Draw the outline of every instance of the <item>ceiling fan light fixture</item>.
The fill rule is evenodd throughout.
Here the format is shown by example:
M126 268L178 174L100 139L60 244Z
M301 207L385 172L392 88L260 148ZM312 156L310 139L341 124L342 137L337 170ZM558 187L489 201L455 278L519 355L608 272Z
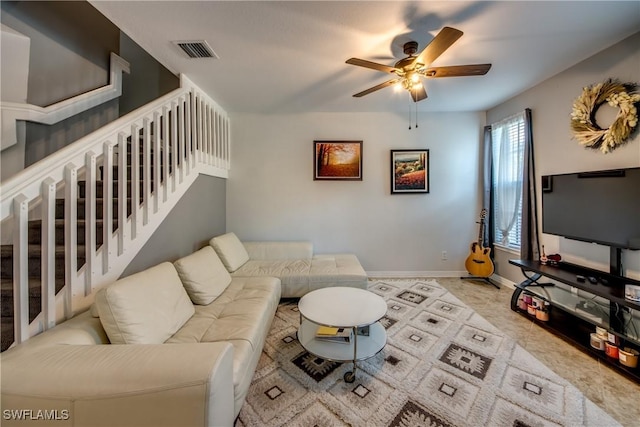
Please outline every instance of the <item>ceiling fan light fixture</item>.
M422 83L420 80L419 76L415 74L412 74L414 75L404 77L401 81L400 83L404 89L408 90L410 92L414 90L419 89L422 87Z
M430 78L467 76L477 76L486 74L491 67L491 64L476 64L449 66L429 67L437 58L464 34L459 30L449 27L444 27L419 54L418 45L416 41L410 41L404 44L404 53L408 56L399 60L392 66L382 64L358 58L349 58L346 63L386 73L395 74L394 78L353 95L355 97L361 97L392 85L398 90L406 89L415 103L427 98L427 94L421 77Z

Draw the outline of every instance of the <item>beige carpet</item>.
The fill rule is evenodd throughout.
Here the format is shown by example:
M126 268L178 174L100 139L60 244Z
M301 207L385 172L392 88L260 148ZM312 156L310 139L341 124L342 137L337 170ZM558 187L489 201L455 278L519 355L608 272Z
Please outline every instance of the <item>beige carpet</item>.
M299 320L296 301L287 301L280 304L246 400L236 424L242 426L529 426L619 426L617 422L585 397L572 385L542 364L514 341L488 322L433 280L370 280L369 289L383 297L388 303L387 315L381 320L388 333L387 345L377 356L360 363L355 383L345 383L342 375L352 367L351 363L339 364L318 358L306 352L296 340L296 331Z

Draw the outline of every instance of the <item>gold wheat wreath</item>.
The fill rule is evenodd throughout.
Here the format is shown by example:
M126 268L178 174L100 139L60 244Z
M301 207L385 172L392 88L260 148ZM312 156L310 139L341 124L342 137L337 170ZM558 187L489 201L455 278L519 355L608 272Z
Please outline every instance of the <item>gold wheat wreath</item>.
M637 105L640 101L640 94L636 92L637 85L633 83L624 83L610 79L604 82L592 85L584 88L582 94L574 101L571 117L571 128L574 136L583 146L607 153L628 141L633 133L637 130L638 118ZM610 106L620 108L615 120L607 130L602 128L595 122L595 115L599 107L607 102Z

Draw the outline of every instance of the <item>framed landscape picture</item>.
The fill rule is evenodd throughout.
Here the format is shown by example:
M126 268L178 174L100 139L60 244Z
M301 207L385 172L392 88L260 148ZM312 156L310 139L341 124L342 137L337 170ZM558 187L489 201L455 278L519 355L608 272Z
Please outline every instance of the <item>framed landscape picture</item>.
M314 141L314 180L362 180L362 141Z
M429 193L429 150L416 150L404 149L402 150L391 150L391 194L404 193Z

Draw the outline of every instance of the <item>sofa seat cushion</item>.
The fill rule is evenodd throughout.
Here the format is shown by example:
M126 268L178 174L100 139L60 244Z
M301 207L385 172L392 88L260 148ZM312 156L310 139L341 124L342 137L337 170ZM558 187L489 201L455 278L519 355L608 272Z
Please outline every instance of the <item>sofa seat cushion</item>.
M170 338L165 342L170 343L199 342L210 342L230 340L243 340L249 342L254 350L261 350L265 331L265 325L270 324L278 304L280 296L280 283L279 279L271 277L234 278L225 291L215 300L211 304L195 307L195 314Z
M356 256L352 254L333 254L329 255L317 255L313 257L310 273L310 284L315 289L319 287L332 286L352 286L366 289L367 283L367 275Z
M273 277L246 277L234 279L220 296L210 304L195 307L195 313L175 335L168 339L166 343L221 342L230 342L233 347L233 373L234 395L237 415L247 393L280 299L281 291L280 280Z
M333 286L346 286L367 289L367 275L354 254L328 254L326 255L316 255L309 259L273 260L250 260L232 274L232 277L256 277L270 275L280 278L282 285L282 297L301 297L307 293L316 289Z
M312 266L312 259L295 259L265 260L257 259L255 260L250 260L233 273L233 277L251 277L270 276L280 278L283 287L289 287L299 283L305 286L309 283L309 276Z
M180 278L189 296L194 304L203 305L209 304L224 292L224 291L231 282L231 276L211 246L207 246L199 250L178 260L174 264Z
M166 262L143 271L121 279L100 290L96 295L95 301L102 324L111 344L159 344L164 342L173 335L191 318L195 311L192 303L181 282L177 272L171 263Z
M246 249L235 233L232 232L212 238L209 243L214 249L229 272L234 272L249 260L249 255Z

